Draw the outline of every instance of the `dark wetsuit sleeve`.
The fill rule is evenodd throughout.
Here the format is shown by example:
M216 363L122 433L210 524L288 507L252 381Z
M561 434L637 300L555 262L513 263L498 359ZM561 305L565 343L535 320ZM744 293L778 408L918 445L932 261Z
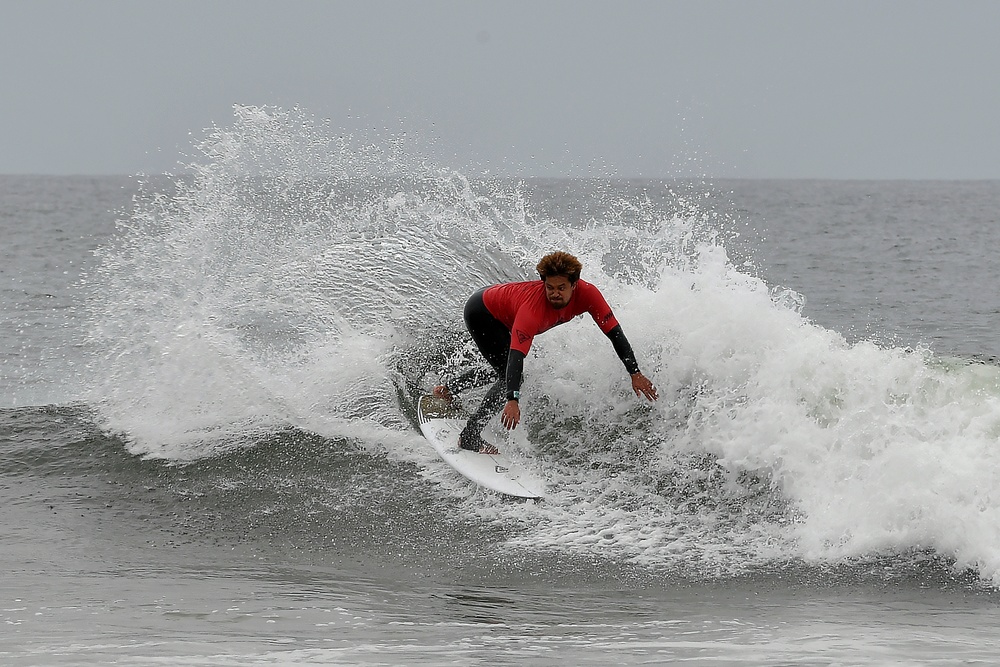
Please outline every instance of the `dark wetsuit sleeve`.
M508 360L506 372L507 392L507 400L513 400L513 392L519 391L522 380L523 366L525 355L521 352L512 348L508 355Z
M617 325L606 334L612 343L616 353L622 361L630 375L637 373L639 369L633 350L620 325ZM510 371L508 365L508 377Z

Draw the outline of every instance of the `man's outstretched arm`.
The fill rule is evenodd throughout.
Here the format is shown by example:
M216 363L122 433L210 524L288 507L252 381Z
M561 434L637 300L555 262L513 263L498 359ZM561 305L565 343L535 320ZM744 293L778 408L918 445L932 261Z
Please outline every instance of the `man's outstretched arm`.
M622 361L631 377L632 387L637 396L645 396L649 401L658 400L658 393L652 382L641 373L632 348L622 329L620 324L614 327L606 334L611 341L616 353Z
M508 354L508 362L506 372L507 394L507 401L504 406L501 416L501 423L508 429L514 429L520 421L519 398L519 392L522 380L525 355L520 350L511 349Z

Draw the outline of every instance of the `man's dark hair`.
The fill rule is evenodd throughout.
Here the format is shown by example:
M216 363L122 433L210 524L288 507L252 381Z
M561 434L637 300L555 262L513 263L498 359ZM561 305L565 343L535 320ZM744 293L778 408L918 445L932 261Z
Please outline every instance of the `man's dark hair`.
M563 276L569 279L570 283L574 284L579 280L582 269L582 264L577 258L568 253L560 251L556 251L545 256L541 259L536 268L542 280L550 277L559 276Z

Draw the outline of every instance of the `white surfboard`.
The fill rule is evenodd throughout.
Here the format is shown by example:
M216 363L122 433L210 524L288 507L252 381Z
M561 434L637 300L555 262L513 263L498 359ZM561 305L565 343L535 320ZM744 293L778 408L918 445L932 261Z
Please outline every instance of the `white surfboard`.
M442 459L466 478L490 490L516 497L534 499L542 498L544 486L542 480L504 455L503 450L499 455L484 454L462 449L458 445L458 438L467 421L463 414L452 406L451 402L429 395L423 395L418 402L418 413L420 429Z

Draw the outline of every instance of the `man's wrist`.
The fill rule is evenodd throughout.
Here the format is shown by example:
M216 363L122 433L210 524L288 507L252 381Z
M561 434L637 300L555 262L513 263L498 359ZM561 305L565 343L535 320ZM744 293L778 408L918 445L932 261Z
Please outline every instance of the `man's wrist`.
M507 398L508 402L511 401L519 401L520 393L519 391L509 391L507 394Z

